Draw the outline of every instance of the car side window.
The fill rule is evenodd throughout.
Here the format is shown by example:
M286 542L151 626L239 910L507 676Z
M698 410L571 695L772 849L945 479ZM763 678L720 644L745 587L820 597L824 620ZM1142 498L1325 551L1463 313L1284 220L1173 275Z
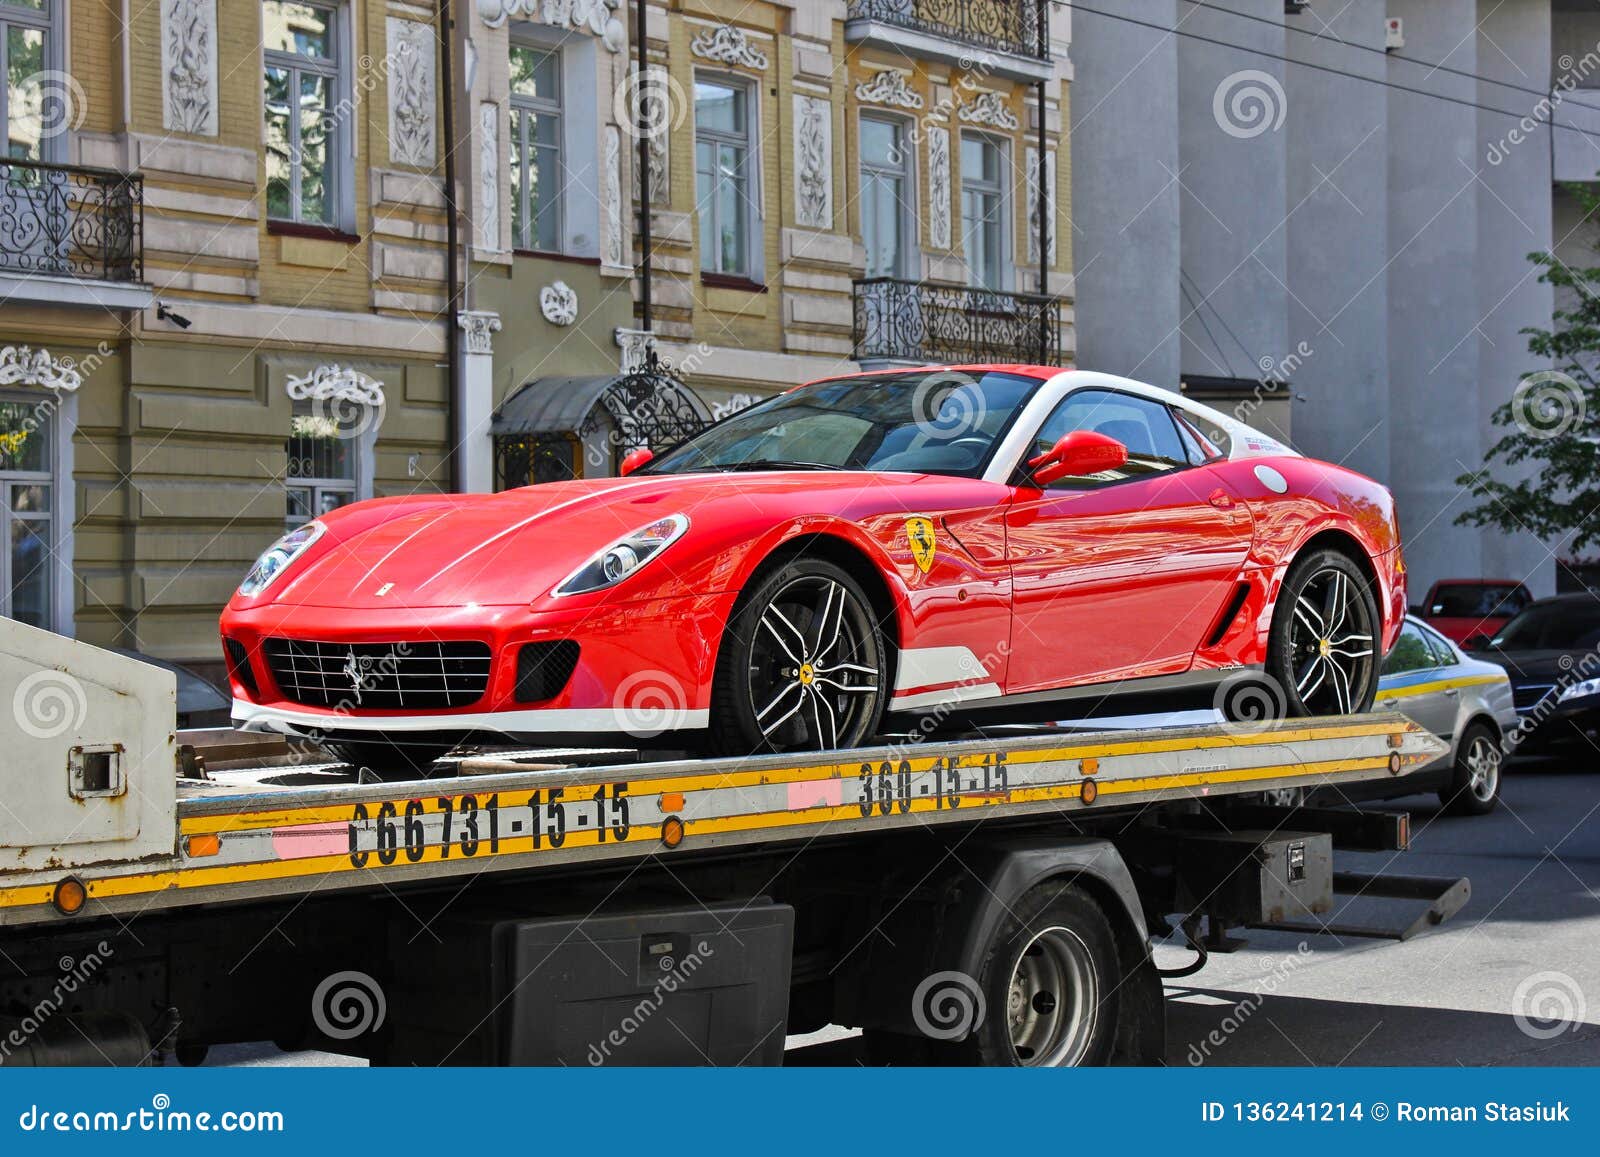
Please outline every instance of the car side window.
M1382 672L1383 676L1398 675L1427 669L1438 665L1433 650L1420 630L1408 621L1403 627L1395 646L1384 661Z
M1457 662L1457 657L1450 644L1436 633L1431 630L1423 629L1422 634L1434 657L1434 665L1442 667L1454 666Z
M1101 433L1122 443L1128 450L1128 462L1120 468L1091 475L1062 479L1050 484L1050 489L1083 489L1186 467L1191 460L1170 413L1161 403L1123 393L1101 390L1078 390L1064 398L1037 432L1030 458L1045 453L1069 432L1080 430Z

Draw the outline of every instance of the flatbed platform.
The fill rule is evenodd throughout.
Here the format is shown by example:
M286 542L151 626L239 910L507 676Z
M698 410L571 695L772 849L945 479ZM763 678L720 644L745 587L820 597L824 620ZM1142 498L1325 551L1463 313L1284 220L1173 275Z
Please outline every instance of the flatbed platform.
M1213 800L1284 788L1311 788L1406 774L1443 755L1446 745L1401 715L1383 714L1290 720L1260 728L1220 725L1137 732L1067 732L740 759L645 762L618 757L595 767L593 753L574 750L474 757L462 760L456 776L397 783L364 782L336 764L234 768L178 783L175 846L171 854L84 864L70 869L0 870L0 925L32 925L137 911L375 888L391 889L466 875L521 872L576 863L692 855L698 851L786 841L829 839L901 827L1069 817L1076 821L1164 804ZM53 901L68 877L84 884L89 902L73 916L62 915Z

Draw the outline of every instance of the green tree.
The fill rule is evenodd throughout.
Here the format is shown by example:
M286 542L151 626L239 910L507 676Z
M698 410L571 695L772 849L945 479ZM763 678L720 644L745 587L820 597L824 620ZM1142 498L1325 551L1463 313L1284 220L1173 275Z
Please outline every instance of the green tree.
M1539 281L1555 288L1556 301L1551 328L1525 327L1530 352L1546 360L1552 368L1530 374L1519 382L1509 401L1497 408L1491 419L1504 433L1486 453L1484 468L1456 479L1478 502L1455 519L1458 525L1489 527L1509 533L1530 532L1547 541L1566 540L1574 553L1600 541L1600 350L1600 266L1574 269L1549 252L1534 252L1528 257L1540 270ZM1582 207L1585 221L1600 221L1600 195L1589 185L1567 186ZM1515 482L1497 476L1497 472L1521 475Z

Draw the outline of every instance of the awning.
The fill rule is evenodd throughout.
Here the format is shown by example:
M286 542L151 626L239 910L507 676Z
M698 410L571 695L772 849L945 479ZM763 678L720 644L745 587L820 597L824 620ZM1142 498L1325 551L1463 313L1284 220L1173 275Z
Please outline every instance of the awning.
M627 374L535 378L511 393L492 417L492 433L497 436L572 433L586 436L598 427L601 418L610 418L626 445L672 445L697 432L712 421L709 406L691 389L667 374Z
M578 432L607 389L622 380L620 375L547 377L529 381L510 394L492 417L493 434L533 434Z

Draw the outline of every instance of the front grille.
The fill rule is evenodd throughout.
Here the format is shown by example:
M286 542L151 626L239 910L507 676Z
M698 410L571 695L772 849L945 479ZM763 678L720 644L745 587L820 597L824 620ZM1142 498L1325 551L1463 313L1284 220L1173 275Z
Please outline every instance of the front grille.
M571 640L525 643L519 650L516 682L514 696L517 702L533 703L552 699L565 687L576 665L579 653L579 645Z
M438 709L464 707L481 699L487 690L491 661L490 647L478 642L337 643L271 638L262 642L262 652L283 697L303 705L352 711L360 709Z
M1539 683L1513 686L1513 700L1515 708L1520 712L1531 711L1548 694L1554 689L1554 683Z

